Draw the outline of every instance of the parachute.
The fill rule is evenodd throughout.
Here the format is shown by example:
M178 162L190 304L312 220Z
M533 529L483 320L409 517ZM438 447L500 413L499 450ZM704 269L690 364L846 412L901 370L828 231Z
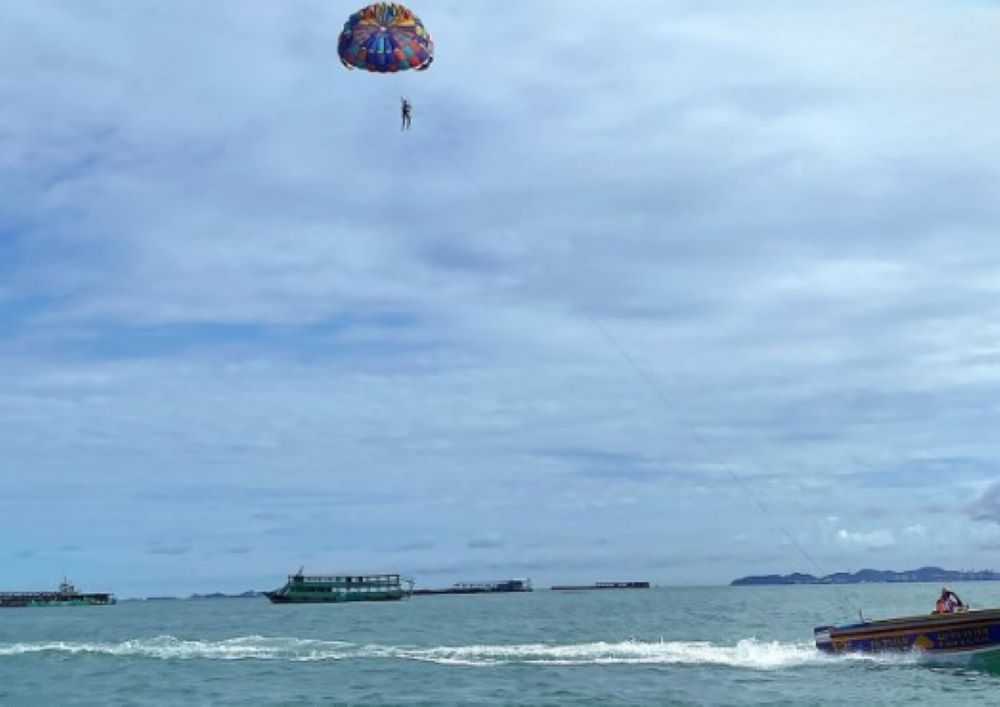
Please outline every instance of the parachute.
M390 2L377 2L354 13L346 22L339 38L338 51L341 61L348 69L359 69L380 73L387 73L413 69L419 71L427 69L433 60L434 45L432 39L421 21L412 11L401 4Z

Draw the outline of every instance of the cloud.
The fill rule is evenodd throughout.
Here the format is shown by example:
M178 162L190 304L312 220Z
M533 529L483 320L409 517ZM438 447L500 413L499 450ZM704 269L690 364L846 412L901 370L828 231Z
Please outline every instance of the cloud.
M906 527L903 529L903 533L909 536L921 539L925 538L927 534L927 529L921 524L915 524Z
M474 539L468 542L466 548L474 550L495 550L505 547L506 542L498 535L492 533L485 537Z
M972 519L978 521L987 521L1000 523L1000 482L993 482L972 505L968 507L967 512Z
M193 549L189 546L185 545L157 545L152 547L148 548L147 552L152 555L180 556L188 554Z
M887 529L880 529L869 531L850 531L846 529L841 529L837 531L836 538L845 545L855 545L870 549L891 547L896 544L896 540L892 532Z
M224 555L235 555L237 556L250 554L254 551L253 547L247 546L237 546L233 547L225 548L220 553Z

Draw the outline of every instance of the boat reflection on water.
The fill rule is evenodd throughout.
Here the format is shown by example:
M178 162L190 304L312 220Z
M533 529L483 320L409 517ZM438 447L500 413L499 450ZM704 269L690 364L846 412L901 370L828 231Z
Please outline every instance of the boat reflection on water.
M1000 660L1000 609L953 612L863 622L851 625L818 627L813 630L817 648L823 652L835 654L858 653L896 653L919 652L922 656L937 657L975 656L978 662L984 659Z

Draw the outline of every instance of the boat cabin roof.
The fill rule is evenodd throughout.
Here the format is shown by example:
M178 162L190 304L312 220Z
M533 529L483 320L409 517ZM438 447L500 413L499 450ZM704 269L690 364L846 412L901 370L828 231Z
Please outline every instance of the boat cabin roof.
M340 582L344 583L359 582L377 582L394 581L398 582L400 578L400 574L349 574L327 575L306 575L299 573L289 576L289 581L314 582Z

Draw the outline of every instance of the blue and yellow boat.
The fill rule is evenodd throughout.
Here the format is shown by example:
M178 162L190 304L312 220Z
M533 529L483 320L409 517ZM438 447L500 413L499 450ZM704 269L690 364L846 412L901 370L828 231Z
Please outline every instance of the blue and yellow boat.
M917 651L931 655L974 655L1000 650L1000 608L950 613L941 613L862 622L844 626L825 626L814 628L816 648L828 653L876 653Z

